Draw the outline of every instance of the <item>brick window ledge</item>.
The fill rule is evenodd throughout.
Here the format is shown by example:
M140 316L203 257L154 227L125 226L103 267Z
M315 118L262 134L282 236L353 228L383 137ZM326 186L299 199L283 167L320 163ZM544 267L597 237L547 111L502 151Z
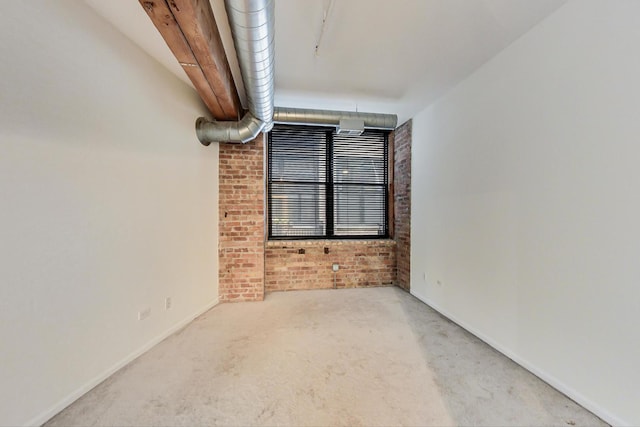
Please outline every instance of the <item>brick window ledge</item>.
M311 239L307 240L301 239L303 240L266 240L266 247L298 246L336 246L360 244L363 245L371 245L375 244L387 246L396 246L396 241L391 239Z

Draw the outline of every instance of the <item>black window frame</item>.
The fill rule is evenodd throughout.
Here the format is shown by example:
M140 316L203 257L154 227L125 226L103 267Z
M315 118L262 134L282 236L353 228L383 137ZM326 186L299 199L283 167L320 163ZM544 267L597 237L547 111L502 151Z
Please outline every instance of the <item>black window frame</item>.
M273 130L268 133L267 144L267 218L268 228L267 239L269 240L377 240L390 238L389 197L389 137L390 131L374 130L367 130L364 134L376 134L383 137L383 182L374 184L363 182L335 182L334 177L335 156L334 149L334 139L337 135L334 127L295 125L276 125L275 129L284 126L288 129L293 130L297 128L306 131L312 131L323 132L325 137L325 167L324 180L306 183L317 185L324 185L325 234L273 236L273 230L274 218L272 198L273 194L273 184L282 184L283 181L273 181ZM338 214L336 210L336 195L334 190L337 185L348 187L374 187L382 190L384 225L384 231L380 234L336 234L334 219ZM283 183L293 185L304 185L300 182L285 181ZM357 139L358 135L347 137ZM340 134L338 138L344 138Z

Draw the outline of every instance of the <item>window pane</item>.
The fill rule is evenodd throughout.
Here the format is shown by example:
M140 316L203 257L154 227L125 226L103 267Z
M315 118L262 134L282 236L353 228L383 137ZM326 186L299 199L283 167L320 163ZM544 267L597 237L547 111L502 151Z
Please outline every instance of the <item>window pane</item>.
M271 204L270 208L271 216L271 236L276 237L297 237L308 236L317 237L326 235L326 210L325 206L326 195L325 186L317 184L289 184L271 183Z
M334 185L334 231L336 236L379 236L386 235L385 192L385 186L341 185Z
M277 132L273 132L270 148L270 181L275 182L279 181L308 182L324 182L326 178L326 151L325 130L316 128L292 127L278 127Z
M357 137L340 135L334 135L333 180L337 183L361 183L384 184L386 180L387 167L385 143L385 135L380 132L374 132L368 131Z

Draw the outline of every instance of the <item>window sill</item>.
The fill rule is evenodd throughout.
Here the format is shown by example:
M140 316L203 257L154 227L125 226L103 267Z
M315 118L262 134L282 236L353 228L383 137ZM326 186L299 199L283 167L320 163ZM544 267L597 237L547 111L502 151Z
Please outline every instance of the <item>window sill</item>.
M279 247L284 246L293 247L320 246L330 246L353 245L361 244L362 245L366 245L379 244L385 246L396 246L396 241L387 237L386 239L320 239L298 240L266 240L266 247Z

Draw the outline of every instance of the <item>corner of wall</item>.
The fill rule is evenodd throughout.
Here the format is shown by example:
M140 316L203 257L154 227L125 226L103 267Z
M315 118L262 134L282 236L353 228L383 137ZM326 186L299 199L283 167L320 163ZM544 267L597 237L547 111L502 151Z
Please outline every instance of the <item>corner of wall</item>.
M411 215L411 155L412 133L412 120L410 119L395 130L393 153L394 163L393 168L394 190L394 238L397 243L396 249L397 255L397 264L396 285L405 290L410 291Z
M264 300L264 259L265 250L264 229L265 225L264 214L264 153L265 137L263 133L254 140L244 144L220 143L219 148L219 246L218 252L219 262L219 292L220 302L258 301Z

